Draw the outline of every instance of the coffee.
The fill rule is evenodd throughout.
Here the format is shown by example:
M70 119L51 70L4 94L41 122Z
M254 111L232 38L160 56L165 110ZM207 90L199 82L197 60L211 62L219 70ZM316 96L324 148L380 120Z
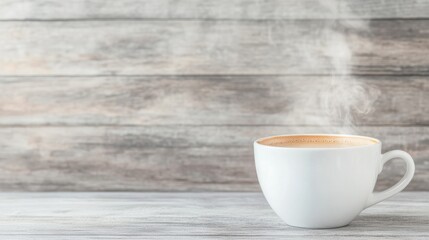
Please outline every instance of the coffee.
M336 135L338 136L328 135L291 135L287 136L278 136L266 138L258 141L259 144L270 146L292 148L341 148L362 146L379 143L376 139L364 137L354 136L344 136Z
M415 167L412 157L404 151L396 150L381 154L381 141L368 137L349 135L299 134L267 137L257 140L253 143L254 147L256 174L263 193L270 206L288 225L307 228L333 228L347 225L364 209L384 200L403 190L409 183L414 175ZM405 162L406 170L400 181L388 189L380 192L373 192L378 176L386 162L399 158Z

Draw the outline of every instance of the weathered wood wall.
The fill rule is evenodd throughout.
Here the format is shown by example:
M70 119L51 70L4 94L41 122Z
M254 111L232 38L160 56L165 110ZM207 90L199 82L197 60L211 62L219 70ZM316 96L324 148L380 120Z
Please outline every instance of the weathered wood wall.
M216 0L126 0L120 1L86 0L63 1L57 0L0 1L0 190L64 191L101 190L259 190L252 157L252 140L266 135L301 132L306 133L328 131L336 126L316 126L303 115L288 116L294 106L290 103L296 93L301 93L313 84L329 81L330 67L319 47L310 45L326 22L334 20L352 22L367 21L370 32L357 28L341 29L356 56L350 67L357 79L380 90L382 94L374 106L375 112L358 120L359 133L379 138L384 142L383 150L402 149L412 153L416 162L416 176L406 190L429 190L429 2L420 0L364 1L316 0ZM404 171L399 161L386 166L376 188L386 188L399 179ZM309 54L319 63L315 66L297 64ZM320 111L317 107L306 112L317 115Z

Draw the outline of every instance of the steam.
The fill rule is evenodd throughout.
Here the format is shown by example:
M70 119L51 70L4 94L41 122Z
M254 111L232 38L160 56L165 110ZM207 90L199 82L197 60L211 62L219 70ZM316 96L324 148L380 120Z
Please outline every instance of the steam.
M324 24L317 34L318 39L311 40L313 45L322 50L323 60L315 60L314 51L306 53L304 48L304 64L319 68L327 64L330 72L329 77L313 83L309 88L294 97L294 105L292 114L300 114L295 111L303 111L308 113L308 109L317 109L319 110L306 119L307 124L318 126L323 126L322 132L350 134L360 134L357 125L357 120L362 118L366 115L372 113L374 104L380 93L378 89L365 83L362 79L352 75L351 67L355 61L350 40L349 32L358 31L364 32L369 30L369 25L367 21L363 20L342 20L336 19L340 14L334 5L324 5L326 9L332 11L330 17L335 16L330 20L324 20ZM350 15L351 11L343 5L343 9Z

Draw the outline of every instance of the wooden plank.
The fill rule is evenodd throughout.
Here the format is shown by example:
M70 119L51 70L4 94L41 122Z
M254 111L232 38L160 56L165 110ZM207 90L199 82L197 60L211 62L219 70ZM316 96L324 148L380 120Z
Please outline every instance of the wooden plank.
M103 0L75 0L66 2L59 0L23 0L19 1L1 1L0 6L0 20L26 20L81 19L236 19L240 20L259 19L298 19L369 18L374 19L397 18L429 18L429 2L422 0L363 0L359 1L347 0L273 0L267 1L249 0L131 0L111 1L107 2Z
M308 75L333 73L333 64L331 56L343 61L341 53L328 50L338 45L348 44L338 49L345 50L347 45L355 55L350 64L351 74L429 74L429 25L427 20L387 21L375 21L370 23L369 28L339 27L332 34L344 33L332 38L330 34L324 35L319 32L326 27L326 22L318 20L309 21L252 21L248 22L232 21L114 21L4 22L0 22L0 75L165 75L174 74L188 75L251 74L262 75L267 74Z
M177 126L127 127L22 127L0 128L0 146L2 150L0 156L0 189L4 191L93 191L109 190L122 191L129 190L134 191L149 190L164 191L203 190L242 191L259 189L254 168L252 143L256 138L278 134L326 132L335 132L334 129L311 127L248 126ZM429 132L429 127L361 127L359 134L377 137L383 141L383 151L398 149L406 150L414 157L416 164L416 175L407 190L428 190L429 158L429 151L427 147ZM398 161L385 167L377 188L384 188L393 184L400 179L404 169Z
M421 240L429 238L427 227L429 219L429 192L403 192L364 211L348 226L336 229L314 230L289 227L272 211L261 193L230 192L228 193L4 193L0 194L0 205L2 228L0 236L5 239L173 239L247 239L251 238L264 239L352 239L359 240L387 238L400 239Z
M0 125L155 125L176 124L199 125L260 125L313 126L342 125L343 119L333 119L319 102L322 95L321 90L331 91L331 77L314 76L193 76L148 76L144 77L23 77L0 78L0 88L3 92L0 96ZM429 125L429 79L425 77L367 77L356 77L361 84L374 92L379 92L378 100L374 104L373 112L365 115L357 116L355 123L359 125ZM356 96L359 105L365 96ZM341 90L353 92L353 88L346 89Z

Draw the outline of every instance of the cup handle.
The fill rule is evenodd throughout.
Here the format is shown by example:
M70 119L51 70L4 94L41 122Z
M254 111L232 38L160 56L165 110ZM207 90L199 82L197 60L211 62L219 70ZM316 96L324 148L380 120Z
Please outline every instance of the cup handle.
M406 162L406 172L400 181L393 186L384 191L380 192L372 192L366 204L365 209L388 198L398 193L404 189L409 183L412 179L415 171L415 167L414 162L411 156L407 153L403 151L398 150L394 150L386 153L382 155L380 168L379 172L381 172L385 163L392 159L396 158L400 158Z

